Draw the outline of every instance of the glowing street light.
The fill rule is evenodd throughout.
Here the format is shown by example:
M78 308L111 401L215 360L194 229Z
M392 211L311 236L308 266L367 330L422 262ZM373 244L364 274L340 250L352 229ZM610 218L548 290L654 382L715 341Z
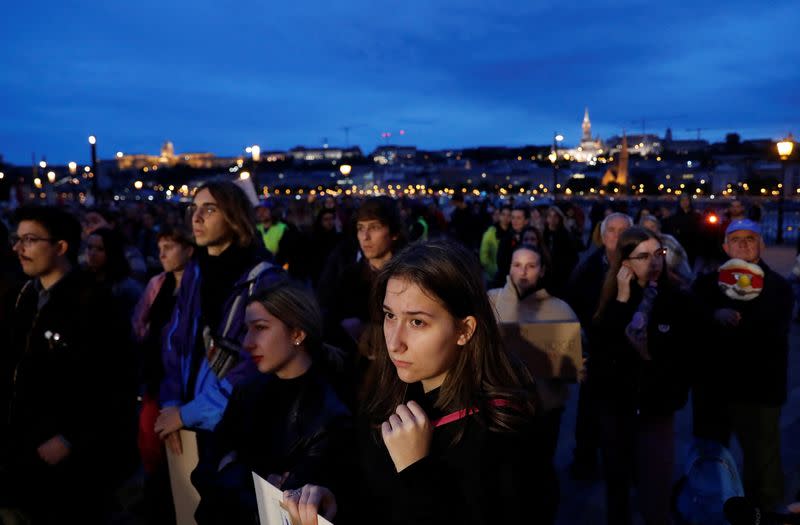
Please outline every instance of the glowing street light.
M793 152L794 144L793 136L790 134L776 144L777 151L780 157L782 165L782 179L781 190L779 193L779 202L777 224L777 229L776 244L782 245L784 240L783 230L784 218L784 210L786 186L786 166L789 158Z
M138 180L134 182L134 188L137 190L141 190L143 187L143 182L140 180Z
M251 174L247 171L242 171L240 174L239 179L242 180L246 180L250 178Z
M252 159L255 163L260 161L260 155L261 151L260 146L256 145L252 145L250 149L251 151Z
M120 159L124 156L123 152L119 151L117 153L116 151L116 156L119 160Z
M77 163L73 161L71 162L68 163L69 173L72 175L76 174L77 168Z
M96 143L96 138L94 135L90 135L88 138L88 143L91 145L95 145Z
M49 171L47 174L47 178L50 184L54 183L56 179L56 175L54 171Z
M46 169L47 165L46 161L43 160L39 162L39 165L41 169Z
M339 169L340 173L345 177L349 176L352 170L352 166L347 164L342 164Z

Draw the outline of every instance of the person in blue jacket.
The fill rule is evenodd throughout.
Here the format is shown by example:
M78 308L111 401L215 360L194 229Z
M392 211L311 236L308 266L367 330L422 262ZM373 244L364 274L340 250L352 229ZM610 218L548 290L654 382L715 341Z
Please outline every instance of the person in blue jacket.
M212 439L212 432L221 419L234 387L258 372L252 362L240 346L246 331L244 315L248 299L257 290L284 278L284 272L270 262L271 258L256 235L253 209L245 193L232 182L212 181L199 188L189 209L193 234L198 248L184 272L172 317L164 331L163 351L164 375L160 390L161 412L155 423L155 430L171 451L179 455L182 451L179 430L185 428L196 431L201 463ZM230 351L219 350L221 341L229 341Z

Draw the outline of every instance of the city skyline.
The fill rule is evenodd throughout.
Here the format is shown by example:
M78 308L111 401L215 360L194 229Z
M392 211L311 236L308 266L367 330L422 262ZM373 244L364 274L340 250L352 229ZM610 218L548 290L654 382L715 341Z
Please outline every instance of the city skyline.
M549 144L555 131L564 135L566 145L579 143L584 107L590 108L594 134L605 138L622 132L641 133L644 118L647 132L662 136L669 126L675 139L692 139L723 140L726 133L738 132L743 139L780 137L799 128L800 112L793 98L800 89L800 72L788 65L800 60L800 51L788 41L795 12L788 0L754 12L748 2L729 2L723 11L708 1L693 2L692 7L656 6L637 0L564 6L511 2L491 8L472 3L414 1L383 6L384 12L361 0L333 6L310 1L300 5L267 6L251 1L224 8L210 1L159 3L148 0L133 7L91 3L77 9L49 0L15 7L7 16L5 34L12 43L0 57L7 80L0 89L6 107L0 125L0 152L8 163L29 164L32 151L56 164L87 160L87 135L96 134L101 158L111 158L116 151L149 154L171 139L179 152L211 151L221 156L242 154L246 145L258 144L265 150L321 146L325 138L332 146L359 145L366 152L385 142L380 133L393 132L388 142L428 149L461 148L485 145ZM35 32L27 23L37 20Z

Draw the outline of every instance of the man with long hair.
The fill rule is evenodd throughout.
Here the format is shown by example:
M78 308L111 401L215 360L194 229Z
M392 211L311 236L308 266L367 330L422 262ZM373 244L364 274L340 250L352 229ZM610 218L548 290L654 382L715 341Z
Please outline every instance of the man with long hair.
M282 277L283 271L266 261L269 257L257 239L252 207L244 192L232 182L209 182L199 188L189 209L192 229L197 248L193 257L184 270L171 320L167 324L163 346L164 374L160 390L161 412L155 423L155 430L175 455L182 452L179 430L184 428L196 430L201 463L209 440L226 407L234 386L256 373L255 367L242 350L231 354L226 374L212 365L206 353L211 349L211 341L229 340L239 346L244 333L244 313L247 299L259 287Z

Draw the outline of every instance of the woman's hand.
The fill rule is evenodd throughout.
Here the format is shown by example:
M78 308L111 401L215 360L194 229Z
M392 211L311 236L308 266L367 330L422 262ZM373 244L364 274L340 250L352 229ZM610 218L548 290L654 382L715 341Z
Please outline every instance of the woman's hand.
M180 407L172 406L161 410L159 415L155 422L154 429L162 440L166 439L168 435L178 431L184 426L180 414Z
M318 525L317 514L321 515L328 520L334 520L338 509L335 497L331 491L325 487L308 484L299 489L284 491L283 496L283 500L284 506L292 518L293 522L299 523L303 525Z
M627 303L630 298L630 285L631 281L634 277L633 271L623 264L617 274L617 301L624 303Z
M411 401L407 404L398 406L394 414L381 427L383 439L398 473L428 455L433 432L430 421L422 408L415 401Z

